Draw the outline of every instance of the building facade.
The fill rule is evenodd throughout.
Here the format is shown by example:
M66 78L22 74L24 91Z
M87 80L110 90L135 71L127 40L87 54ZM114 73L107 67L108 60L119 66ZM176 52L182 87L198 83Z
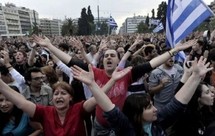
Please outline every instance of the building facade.
M137 29L138 30L137 28L139 24L139 23L144 22L145 24L146 18L145 16L133 16L135 17L130 17L126 18L125 22L123 22L123 23L119 30L119 34L127 34L136 33Z
M28 35L32 30L33 26L33 22L38 22L39 24L39 19L38 14L36 11L23 7L16 7L14 4L10 3L5 4L5 6L3 6L0 2L0 36L3 37L8 37L21 36Z
M40 28L42 32L42 34L43 34L47 36L57 36L61 35L62 21L58 19L51 19L53 20L44 18L42 19L40 19Z

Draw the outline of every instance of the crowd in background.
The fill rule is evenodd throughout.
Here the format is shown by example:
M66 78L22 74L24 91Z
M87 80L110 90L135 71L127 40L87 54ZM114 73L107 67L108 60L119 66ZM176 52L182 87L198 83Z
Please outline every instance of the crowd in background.
M89 36L61 36L51 37L39 36L8 38L0 41L0 71L1 75L0 84L0 135L6 136L10 135L19 136L29 135L34 136L38 135L95 136L166 136L188 136L215 135L215 108L214 104L215 82L215 44L215 31L208 31L204 32L194 32L178 44L173 48L167 47L164 34L157 34L149 33L145 34L115 35L101 36L97 35ZM178 51L184 51L186 58L178 59Z

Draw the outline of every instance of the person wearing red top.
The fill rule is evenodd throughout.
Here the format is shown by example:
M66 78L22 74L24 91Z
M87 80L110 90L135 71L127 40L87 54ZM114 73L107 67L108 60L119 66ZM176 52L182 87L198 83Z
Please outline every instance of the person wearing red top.
M27 100L20 94L15 91L2 81L1 76L0 77L0 87L1 85L0 91L5 97L16 105L20 109L31 117L33 121L37 121L41 123L43 127L44 136L87 136L85 129L84 120L85 115L90 112L94 109L96 105L96 101L94 97L91 98L86 101L79 102L74 104L72 100L74 95L73 91L71 87L68 83L64 82L59 82L53 85L53 97L52 101L54 106L47 106L37 105ZM117 68L113 73L112 77L116 81L124 76L131 68L127 68L119 72ZM102 88L105 93L112 87L114 83L110 81Z
M116 105L121 109L126 98L126 95L128 87L131 83L136 81L141 77L163 63L176 54L180 51L188 48L195 44L196 40L192 40L182 44L181 43L174 48L169 51L162 54L146 63L138 65L132 68L131 72L129 72L120 80L111 88L109 93L107 94L112 102ZM120 59L115 49L109 49L104 52L104 56L103 61L104 69L100 69L94 68L93 70L95 78L96 83L101 87L103 87L110 80L113 75L113 72L116 68L120 61ZM33 37L35 43L36 43L43 47L47 48L61 60L70 67L70 66L77 65L85 70L88 70L87 65L84 64L72 58L72 57L55 47L47 37L42 38L35 35ZM104 130L108 133L111 128L107 120L103 117L103 113L99 106L97 106L96 109L96 116L94 124L94 131L95 135L99 135L100 131L103 135ZM138 39L128 50L125 54L130 54L135 51L135 47L138 43ZM82 44L80 41L74 43L81 44L76 46L84 47L83 46Z
M73 98L73 91L69 84L65 82L59 82L53 85L53 98L52 100L53 106L47 106L37 105L27 100L20 94L16 92L12 89L0 79L0 87L1 85L0 91L3 95L4 94L7 99L12 101L16 106L31 117L33 121L36 121L41 123L43 127L43 132L45 136L85 136L87 135L85 129L84 122L84 118L87 113L92 111L95 108L96 102L93 98L86 101L78 102L80 103L73 104L72 100Z

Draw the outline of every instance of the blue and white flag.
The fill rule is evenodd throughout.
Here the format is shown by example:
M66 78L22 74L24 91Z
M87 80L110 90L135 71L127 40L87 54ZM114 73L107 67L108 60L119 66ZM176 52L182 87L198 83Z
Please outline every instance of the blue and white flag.
M153 33L156 33L164 29L164 27L161 21L158 26L157 24L157 26L153 31Z
M172 48L189 34L206 19L210 16L213 16L214 14L208 6L201 0L169 0L168 3L166 18L166 32L167 44Z
M109 27L112 29L116 29L118 26L113 17L111 15L110 18L109 17L107 24L108 22Z
M150 19L149 22L150 25L159 25L160 21L159 19Z

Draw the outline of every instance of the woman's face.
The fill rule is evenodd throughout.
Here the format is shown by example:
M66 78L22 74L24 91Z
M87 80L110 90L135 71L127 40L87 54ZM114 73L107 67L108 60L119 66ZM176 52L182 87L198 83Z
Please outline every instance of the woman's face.
M143 121L149 122L153 122L153 121L157 120L157 110L152 103L151 101L150 103L147 107L143 109L143 116L142 114Z
M59 110L63 110L69 108L70 102L72 100L72 96L65 90L60 87L56 88L53 94L53 98L52 101L54 106Z
M14 104L8 100L6 98L3 94L0 94L0 111L4 113L10 113L12 110L14 106Z
M48 66L54 67L54 62L53 61L49 61L48 64Z
M202 85L202 89L201 87L202 91L201 96L199 99L200 104L208 106L212 106L214 102L214 94L212 88L210 88L206 85Z

